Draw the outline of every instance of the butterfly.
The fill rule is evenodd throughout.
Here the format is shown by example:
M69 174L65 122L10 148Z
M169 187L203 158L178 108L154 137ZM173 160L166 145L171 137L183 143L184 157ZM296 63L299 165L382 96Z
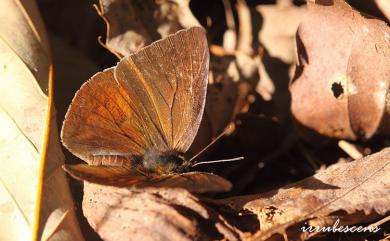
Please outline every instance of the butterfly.
M121 59L115 67L109 68L92 76L77 92L66 114L61 133L62 144L72 153L88 164L64 165L64 170L77 179L105 185L126 186L183 187L195 192L228 191L231 187L230 182L219 176L210 173L189 171L193 163L182 156L190 147L198 130L204 110L208 76L209 53L205 31L202 27L192 27L178 32L141 49L135 53Z

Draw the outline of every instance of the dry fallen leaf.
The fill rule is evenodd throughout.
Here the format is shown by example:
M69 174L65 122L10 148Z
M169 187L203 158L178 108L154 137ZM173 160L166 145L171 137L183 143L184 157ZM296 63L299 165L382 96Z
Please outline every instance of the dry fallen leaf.
M84 182L83 212L90 224L94 229L105 241L146 240L160 241L167 240L213 240L217 237L225 237L232 241L237 240L241 240L243 233L227 223L225 219L214 210L204 205L199 198L188 192L187 190L179 188L147 188L143 189L125 188L120 188L95 184Z
M337 0L333 5L325 5L309 3L308 10L299 27L297 37L299 64L296 70L296 77L290 88L292 99L292 111L295 118L300 124L321 134L331 137L353 139L368 139L376 133L384 135L390 134L389 120L389 100L388 95L390 83L390 27L383 22L374 18L368 17L361 13L354 10L345 2ZM318 41L320 35L322 40Z
M47 37L35 1L2 0L0 4L0 87L3 91L0 100L0 158L2 167L0 173L0 240L83 240L73 210L73 204L67 184L64 172L60 168L64 160L59 144L52 101L51 84L51 65L50 52Z
M292 235L303 235L300 229L306 222L314 226L320 223L332 226L337 216L341 220L340 225L352 225L361 222L366 222L371 219L380 217L390 211L390 148L386 148L380 152L349 163L337 163L311 177L276 190L255 196L239 197L230 198L219 202L221 204L226 204L238 211L243 210L257 214L261 229L249 240L266 240L273 235L287 233L289 238L303 240L306 236L296 237ZM292 231L291 227L296 227Z
M105 240L167 240L206 240L215 239L220 240L224 238L228 240L267 240L274 235L287 233L288 237L293 240L304 240L308 237L299 229L304 225L327 225L332 226L336 219L340 218L340 225L353 225L363 222L373 221L390 211L390 147L380 152L350 163L337 163L311 177L276 190L259 195L235 197L218 201L200 198L181 188L159 188L151 187L142 189L113 187L84 182L83 212L94 229ZM246 219L239 220L242 216L249 218L253 214L257 215L260 225L256 225L256 220ZM253 232L254 226L259 231Z
M259 5L255 8L263 18L261 29L258 36L260 42L269 52L272 57L278 58L285 63L290 64L295 63L296 52L295 49L295 37L296 31L301 20L306 11L306 7L297 7L289 0L278 0L276 5Z
M268 100L272 99L276 103L279 116L288 114L289 99L288 85L293 75L296 62L296 54L295 37L298 26L307 9L304 5L299 7L294 5L291 0L278 0L276 5L258 5L256 9L262 18L262 24L258 36L262 49L261 58L259 62L259 71L261 80L255 89L259 92L264 99ZM287 118L283 116L281 118Z
M387 18L390 22L390 2L385 0L375 0L375 2L378 7Z
M247 240L255 233L254 239L262 239L279 232L283 233L284 227L293 228L307 222L314 225L320 223L331 224L337 216L343 217L342 222L350 224L368 221L381 215L370 211L373 207L382 212L388 209L388 174L383 171L374 172L379 164L373 159L379 159L377 154L371 161L367 158L356 162L335 165L326 171L304 181L265 194L248 197L241 197L215 202L190 193L186 190L173 188L153 188L137 189L121 188L85 183L84 190L83 211L89 222L99 235L106 240L223 240ZM244 0L239 0L232 7L237 9L240 27L232 33L237 35L231 51L221 48L220 55L211 60L213 69L211 74L208 101L203 125L206 139L202 144L194 143L198 148L204 147L212 137L220 133L233 114L242 110L234 107L240 97L243 102L248 102L247 93L254 88L252 82L258 81L257 66L259 58L251 45L252 36L239 33L240 31L252 34L250 24L255 24L249 12ZM106 44L111 51L119 56L132 52L156 39L186 25L178 24L173 6L180 1L142 1L102 0L101 3L106 5L100 8L100 13L111 26ZM277 43L272 41L262 41L266 47L262 56L275 70L271 76L269 69L263 66L272 79L288 80L288 69L292 61L292 46L293 32L287 31L287 51L280 53L273 52L282 48L277 44L272 51L268 44ZM257 125L265 129L273 129L257 119L246 130L245 136L258 135L255 131ZM248 175L253 170L258 169L257 165L253 168L245 164L240 165L243 175L252 177L252 185L256 175ZM344 201L357 191L361 194L360 187L368 189L351 204ZM291 15L298 18L288 17L289 24L296 23L299 16L292 5ZM306 210L314 206L306 200L324 202L320 209ZM264 144L252 140L249 149L263 148ZM308 237L288 232L288 238L304 239ZM336 174L343 171L349 175L336 180ZM154 20L153 11L163 15L158 20ZM333 203L332 195L343 196ZM364 183L354 189L353 184ZM264 138L264 142L273 142L268 138ZM385 149L385 154L389 159L389 151ZM240 219L250 217L245 223ZM361 207L367 211L355 211ZM136 7L144 6L142 12ZM255 234L259 227L261 222L261 230ZM286 85L282 91L287 93ZM245 142L239 140L238 146ZM277 212L283 208L284 213ZM210 21L210 25L218 25ZM273 20L266 19L270 24ZM371 182L376 184L368 187ZM125 10L133 8L132 12ZM287 13L287 8L281 8ZM185 0L180 3L189 3ZM279 82L274 84L287 84ZM275 90L280 90L278 85ZM347 214L346 209L351 212Z
M147 0L137 0L133 1L121 0L99 0L98 14L103 18L107 26L107 36L105 46L113 53L119 57L126 56L147 45L154 41L174 33L183 28L187 28L200 25L190 10L188 0L176 0L172 1L164 0L159 1Z

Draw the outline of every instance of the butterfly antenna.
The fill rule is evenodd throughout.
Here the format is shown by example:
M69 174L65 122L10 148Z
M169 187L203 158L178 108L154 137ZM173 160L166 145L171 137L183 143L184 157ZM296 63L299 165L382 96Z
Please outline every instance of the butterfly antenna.
M199 162L192 165L191 167L194 167L199 165L208 164L216 163L229 162L237 161L242 160L245 158L243 157L236 157L238 158L227 159L217 160L211 161Z
M191 163L199 156L203 153L210 147L214 144L222 137L227 133L232 132L233 132L234 128L235 128L234 123L231 123L224 129L225 130L221 133L205 147L199 152L191 158L188 162Z

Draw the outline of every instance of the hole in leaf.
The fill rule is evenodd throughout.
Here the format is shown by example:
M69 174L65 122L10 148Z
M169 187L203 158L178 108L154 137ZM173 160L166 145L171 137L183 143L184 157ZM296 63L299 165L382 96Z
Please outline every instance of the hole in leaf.
M334 82L332 85L331 89L335 98L339 98L344 92L344 91L343 87L341 83Z

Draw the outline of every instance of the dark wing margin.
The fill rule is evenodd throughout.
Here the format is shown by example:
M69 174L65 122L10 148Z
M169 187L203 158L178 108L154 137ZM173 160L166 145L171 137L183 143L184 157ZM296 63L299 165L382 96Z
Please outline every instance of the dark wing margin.
M198 130L203 113L205 102L208 75L209 55L205 30L199 27L193 27L182 31L156 42L121 60L115 69L114 75L119 84L125 89L128 94L138 101L135 105L140 114L146 118L145 122L148 133L144 133L152 143L151 148L161 153L168 152L186 152L191 145Z

